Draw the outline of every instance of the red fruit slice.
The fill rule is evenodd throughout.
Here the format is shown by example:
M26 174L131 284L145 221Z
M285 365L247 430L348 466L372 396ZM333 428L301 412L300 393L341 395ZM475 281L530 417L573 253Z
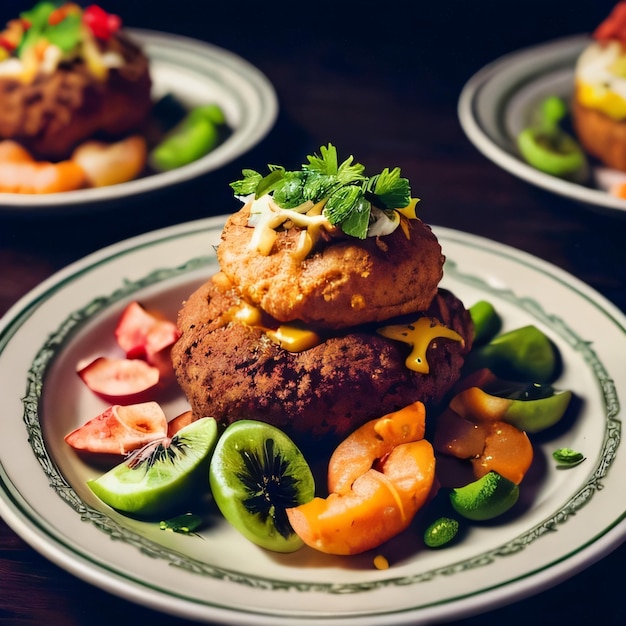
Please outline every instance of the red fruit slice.
M138 449L148 443L167 435L167 418L157 402L147 402L126 406L114 405L65 436L65 441L76 450L105 454L125 455L134 450Z
M168 437L172 438L179 430L197 420L196 419L193 414L192 410L188 410L175 417L168 422Z
M112 403L133 403L145 401L154 393L159 386L161 375L159 369L140 359L127 359L99 357L84 366L79 365L78 374L88 387L95 393L104 399Z
M122 314L115 330L115 336L118 343L125 352L128 358L145 358L149 363L157 365L158 355L177 341L179 334L175 323L163 317L160 313L146 310L142 305L135 301L129 304Z

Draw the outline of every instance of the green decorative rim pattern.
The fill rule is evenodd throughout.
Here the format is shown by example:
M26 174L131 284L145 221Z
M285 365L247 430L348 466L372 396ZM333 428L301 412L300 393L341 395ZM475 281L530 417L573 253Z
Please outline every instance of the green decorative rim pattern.
M620 407L617 391L611 377L593 349L591 343L578 336L561 318L546 312L536 300L518 296L512 290L494 287L478 277L462 273L454 260L446 259L445 273L462 283L498 297L516 306L548 326L581 355L591 370L600 388L605 408L605 433L600 457L587 482L578 489L564 505L543 521L507 543L468 559L412 575L359 583L304 582L263 578L213 566L166 548L126 528L103 513L87 505L64 478L46 448L39 416L39 411L46 374L54 360L76 331L95 315L123 299L147 287L167 281L215 263L215 256L194 258L180 267L160 269L137 281L124 281L120 287L111 294L94 299L83 308L72 313L50 336L38 352L29 370L26 393L23 399L24 412L23 417L31 447L48 480L50 487L86 522L90 523L113 539L123 541L155 559L163 559L173 566L200 575L263 589L340 594L364 592L390 585L404 586L431 580L438 576L446 576L488 565L498 558L520 552L528 545L565 523L602 488L601 481L607 474L615 458L621 437L621 422L617 417Z

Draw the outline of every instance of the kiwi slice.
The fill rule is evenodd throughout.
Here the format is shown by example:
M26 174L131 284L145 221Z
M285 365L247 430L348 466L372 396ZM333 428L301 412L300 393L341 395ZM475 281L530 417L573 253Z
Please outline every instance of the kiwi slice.
M266 423L254 420L240 420L228 426L218 441L210 465L210 485L215 502L226 520L245 537L261 547L278 552L292 552L303 546L303 542L291 527L285 510L313 500L315 489L313 474L301 451L287 435L277 428Z
M96 479L86 482L94 494L111 507L123 512L148 517L173 512L196 493L200 495L205 488L210 455L216 444L218 435L217 422L212 418L206 417L195 421L183 428L171 438L166 437L150 443L134 453L123 462Z

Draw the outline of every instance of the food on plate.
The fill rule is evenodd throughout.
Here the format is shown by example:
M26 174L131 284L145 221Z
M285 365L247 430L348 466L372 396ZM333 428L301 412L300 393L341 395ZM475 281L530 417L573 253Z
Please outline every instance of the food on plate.
M173 438L165 437L154 440L136 451L121 463L97 478L88 480L87 484L94 494L111 507L124 512L146 517L164 514L177 508L199 493L206 482L210 458L218 437L218 429L215 420L206 416L183 428Z
M571 390L556 390L550 385L538 383L517 383L513 381L505 381L496 377L490 370L481 370L481 381L470 381L468 376L465 388L454 395L450 401L449 407L463 417L469 418L473 416L482 421L499 420L505 421L526 432L533 433L540 432L560 421L571 402L572 394Z
M8 23L0 36L0 193L48 194L115 185L190 163L211 151L227 137L230 130L222 109L216 103L194 106L189 111L170 93L153 103L150 64L140 45L126 34L119 17L94 4L83 9L75 3L43 0Z
M90 390L105 400L111 402L119 402L134 403L148 400L156 394L161 382L159 369L140 359L133 359L99 356L91 361L78 363L77 373Z
M196 415L212 415L222 424L246 417L267 422L286 430L297 441L343 436L369 420L399 409L419 400L430 406L438 404L456 381L473 339L471 316L457 296L439 287L444 258L434 233L416 216L408 182L397 168L370 177L351 157L340 163L335 147L329 144L296 172L272 165L267 176L249 170L232 186L245 205L227 220L217 252L221 270L189 297L180 311L178 323L181 336L171 351L177 379Z
M158 368L161 376L165 381L173 377L173 371L170 356L170 350L180 336L175 323L164 316L160 311L146 308L139 302L133 300L125 308L114 331L116 342L125 351L126 359L143 359L149 364Z
M552 455L559 467L574 467L586 460L583 454L570 448L565 447L553 451Z
M515 380L548 383L557 375L559 366L559 355L552 341L540 329L533 325L527 325L501 334L487 343L476 348L467 359L466 369L476 370L482 368L487 368L500 377Z
M219 438L210 463L209 480L214 500L227 521L252 542L267 549L278 552L292 552L302 547L302 540L289 523L287 512L290 508L311 501L315 492L315 481L309 465L302 453L292 440L276 427L254 420L242 420L230 425Z
M287 509L289 523L306 544L324 553L345 555L357 554L376 547L408 528L416 514L429 498L435 476L435 457L431 444L424 439L425 425L425 411L423 403L417 402L401 410L366 423L358 428L339 444L331 456L328 467L328 497L317 496L296 507Z
M94 453L124 456L150 442L164 437L167 433L168 426L166 416L159 404L153 401L131 405L112 405L100 414L66 435L65 441L75 449Z
M328 554L351 555L378 548L402 532L421 532L426 548L441 548L458 542L472 521L492 520L515 507L520 485L534 458L530 436L555 426L570 406L571 391L555 391L550 384L503 380L486 368L466 371L447 396L447 405L427 412L419 400L387 415L370 420L350 432L331 452L326 445L308 447L305 455L283 431L263 421L241 419L226 427L216 424L204 433L211 447L203 473L180 499L178 489L159 491L159 505L154 504L155 491L120 461L120 455L131 451L131 468L145 472L144 459L166 458L171 440L199 421L189 409L168 421L157 403L113 406L67 435L66 440L89 465L111 469L101 499L121 511L153 521L166 512L176 517L160 521L159 528L198 537L197 529L219 512L236 530L259 547L278 552L294 552L305 545ZM171 344L173 330L165 317L132 301L123 309L113 335L128 357L144 357ZM502 319L491 303L480 300L469 308L480 348L498 341ZM529 349L525 332L508 331L510 344L501 359L520 360L514 346L517 339L522 356ZM552 454L560 468L577 466L585 456L565 447ZM388 568L390 562L380 552L373 560L374 568Z
M455 511L465 518L476 521L483 521L495 518L510 510L518 500L520 491L518 484L511 481L494 471L491 471L475 481L454 489L450 493L450 501Z
M438 518L427 527L424 533L424 543L430 548L440 548L450 543L457 537L459 530L459 521L453 518L443 516Z
M575 73L575 89L572 105L572 122L578 139L586 151L610 168L626 171L626 2L618 2L609 15L593 32L593 42L588 45L578 58Z
M215 148L226 128L226 120L223 110L214 104L195 107L172 129L165 136L151 151L149 157L149 163L155 171L165 171L177 168L197 160Z
M112 403L135 403L152 399L157 393L170 387L174 380L170 351L179 336L175 323L165 318L160 312L148 310L139 302L133 301L126 306L119 319L114 332L117 346L123 350L124 356L98 356L94 358L81 360L77 365L77 373L89 388L100 397Z
M83 187L86 182L85 172L79 164L69 159L57 162L35 160L31 154L18 143L12 140L0 141L0 193L18 193L37 194L54 193L74 190Z
M113 143L94 140L88 140L78 146L71 155L71 160L84 171L85 177L89 186L94 187L101 187L123 183L137 178L143 172L147 158L147 146L146 141L142 136L135 134Z
M149 61L140 48L122 32L120 19L94 4L84 9L76 4L42 1L9 22L0 37L0 137L17 141L38 160L66 160L79 143L98 134L115 139L136 131L145 121L152 107Z
M479 300L470 306L469 310L474 329L473 345L475 346L486 343L496 335L500 330L502 326L502 320L495 309L492 303L485 300Z
M423 527L424 546L437 548L455 543L469 523L490 520L512 510L535 456L531 436L556 426L570 409L572 393L551 387L560 372L560 355L549 337L535 325L507 328L492 303L480 300L470 307L440 285L445 260L435 235L417 216L408 184L397 168L369 177L352 157L341 162L330 143L296 172L273 165L266 177L247 169L233 187L245 205L227 220L216 254L221 268L182 303L176 324L133 300L122 309L112 337L125 363L139 362L162 373L156 365L168 361L190 407L160 427L160 435L104 474L88 482L94 493L115 509L151 520L167 512L178 517L164 529L176 530L185 511L209 520L218 515L257 546L276 552L291 552L306 546L328 554L353 555L376 549L397 535ZM196 483L194 465L186 466L190 446L203 473ZM182 519L181 532L194 536ZM378 554L379 568L389 562Z
M567 107L563 100L555 96L550 96L544 100L535 112L535 117L527 128L521 131L517 138L517 144L520 152L526 161L537 169L546 173L578 182L584 182L588 179L589 173L587 158L578 141L561 127L561 123L567 115Z

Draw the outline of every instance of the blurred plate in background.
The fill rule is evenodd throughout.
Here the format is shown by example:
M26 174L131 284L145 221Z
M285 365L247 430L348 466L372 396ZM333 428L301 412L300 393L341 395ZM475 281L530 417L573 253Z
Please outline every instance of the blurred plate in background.
M516 147L515 138L528 124L532 113L546 97L556 95L568 103L573 93L575 65L578 57L591 40L586 34L557 40L506 55L486 66L471 77L462 90L458 105L458 113L461 125L469 140L488 158L505 170L525 181L549 191L601 210L626 211L626 200L613 196L601 189L558 178L535 169L522 159Z
M177 169L148 176L113 186L42 195L20 194L0 194L0 212L44 211L49 212L63 212L106 204L120 199L147 193L191 180L224 166L248 151L264 138L274 124L278 110L277 98L273 87L263 73L244 59L231 52L204 42L180 36L152 31L129 29L129 35L142 46L150 60L153 85L153 101L157 101L169 93L187 107L215 102L222 108L232 132L224 142L201 159Z

